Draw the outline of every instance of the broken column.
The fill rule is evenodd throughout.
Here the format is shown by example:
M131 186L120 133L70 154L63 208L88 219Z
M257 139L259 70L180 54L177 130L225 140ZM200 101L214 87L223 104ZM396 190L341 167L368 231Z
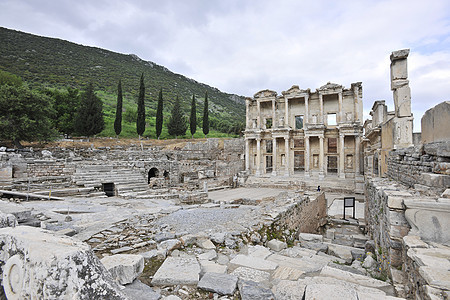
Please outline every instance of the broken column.
M408 147L413 145L412 135L413 129L413 118L411 112L411 94L408 77L407 68L407 59L410 49L402 49L404 50L393 51L390 57L391 63L390 67L391 73L391 89L393 92L395 111L394 144L394 148L401 148Z

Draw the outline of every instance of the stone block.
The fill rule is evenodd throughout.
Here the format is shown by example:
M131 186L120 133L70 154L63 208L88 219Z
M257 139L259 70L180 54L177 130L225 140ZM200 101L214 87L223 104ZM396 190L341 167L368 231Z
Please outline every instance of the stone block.
M357 292L353 289L338 285L322 284L312 284L306 286L305 295L305 299L342 299L357 300L358 298Z
M353 256L351 252L353 250L359 250L356 248L345 246L334 244L328 244L328 254L331 255L335 256L344 260L345 262L346 263L351 264L353 260Z
M258 245L254 246L249 246L248 249L248 255L252 255L251 256L260 258L264 259L268 257L268 256L272 254L270 250L268 248Z
M15 216L11 214L7 214L3 213L0 211L0 228L9 227L14 227L18 225L17 220Z
M306 233L299 233L299 237L297 238L301 241L312 242L323 242L323 237L322 235Z
M123 285L131 283L141 274L144 268L144 259L141 255L127 254L118 254L116 255L108 256L102 259L101 262L110 273L111 275L119 284Z
M447 141L447 143L450 139L450 131L447 129L450 128L450 101L446 101L441 103L426 111L423 116L421 120L422 136L421 134L422 142L425 144L434 142Z
M123 288L123 292L129 299L138 300L157 300L161 298L161 295L153 290L152 288L138 280L135 280L133 283L126 285L124 289Z
M3 276L2 284L7 299L122 299L126 299L124 294L119 291L119 287L111 278L102 264L90 249L89 245L71 237L57 235L52 232L38 228L25 226L0 228L0 269Z
M266 259L275 263L280 266L286 267L304 272L305 273L317 272L322 268L329 263L328 259L317 256L308 257L300 258L293 258L277 254L273 254Z
M198 288L215 293L222 295L233 295L237 285L238 277L234 275L226 274L210 273L206 273L201 279L198 284Z
M282 280L272 288L272 291L275 297L275 299L284 300L290 300L303 299L304 294L305 292L306 284L303 284L305 283L298 281Z
M267 271L276 269L278 265L277 263L256 257L245 255L239 254L229 262L232 264L251 268L259 270Z
M152 284L156 286L169 285L195 285L199 282L200 266L195 257L168 257L160 267L153 277Z
M197 256L199 260L212 260L216 258L217 256L217 252L215 250L211 250L209 251L208 251Z
M450 175L441 174L429 173L422 173L421 176L421 182L425 185L433 187L444 188L450 186Z
M388 207L394 209L403 209L405 208L403 204L403 197L393 196L388 196Z
M427 244L421 240L419 236L412 235L408 235L403 237L403 243L404 245L407 249L412 248L427 248L429 247L428 244Z
M250 268L246 267L238 267L230 274L237 276L239 279L248 281L259 282L269 281L270 277L270 273L263 271Z
M196 243L200 248L207 249L214 249L216 248L214 244L210 241L212 240L201 238L203 239L197 239Z
M313 250L317 252L320 252L327 253L328 249L328 247L326 244L322 243L309 242L303 241L305 242L301 242L301 246L307 249Z
M305 272L304 271L286 266L280 266L273 272L272 277L273 279L286 280L290 280L294 281L299 279L301 276L305 274Z
M419 267L419 273L425 280L430 286L441 289L446 290L450 290L450 273L449 269L439 268L427 266L423 266Z
M199 262L201 266L201 273L209 273L207 272L214 273L222 273L222 274L226 273L227 269L227 267L226 265L222 265L212 261L202 260L199 261Z
M165 250L169 252L174 250L177 249L181 248L182 242L177 239L168 239L170 240L165 240L158 244L157 247L158 250Z
M271 299L275 299L275 298L271 290L261 286L258 283L250 281L239 280L238 285L239 290L240 294L242 300L246 300L265 299L269 300Z
M267 243L267 247L273 250L278 252L282 250L287 248L287 244L284 242L274 239L272 240L271 240Z
M405 213L405 216L411 226L411 230L410 234L420 236L421 239L427 242L448 243L450 240L450 231L446 229L450 227L450 209L447 204L436 202L422 202L424 201L416 203L412 202L406 202L405 204L408 208ZM410 209L409 207L415 207Z

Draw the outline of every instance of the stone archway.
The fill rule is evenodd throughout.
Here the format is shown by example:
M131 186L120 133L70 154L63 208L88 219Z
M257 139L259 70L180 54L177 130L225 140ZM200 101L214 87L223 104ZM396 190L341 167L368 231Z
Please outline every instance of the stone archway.
M156 177L160 176L159 175L159 170L155 167L154 167L150 169L148 173L148 184L150 184L150 182L151 178Z

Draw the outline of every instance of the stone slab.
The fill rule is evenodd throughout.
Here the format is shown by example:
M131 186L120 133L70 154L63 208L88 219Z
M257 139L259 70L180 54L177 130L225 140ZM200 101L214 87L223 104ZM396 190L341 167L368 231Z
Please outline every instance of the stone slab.
M226 273L227 269L227 267L226 265L222 265L212 261L206 260L199 260L199 262L201 266L201 272L204 273L209 273L207 272L214 273Z
M278 252L282 250L287 248L287 244L284 242L274 239L272 240L271 240L267 243L267 247L270 248L270 249Z
M208 272L202 277L198 284L198 288L215 293L222 295L233 295L237 285L238 277L234 275L226 274L210 273Z
M303 258L293 258L282 255L273 254L266 259L275 263L280 266L286 267L291 269L295 269L302 272L307 273L320 271L328 262L328 260L324 259L323 260L319 259ZM299 272L295 272L295 274L299 274ZM314 257L317 258L319 257Z
M269 281L270 277L270 273L267 272L254 269L245 267L237 267L231 274L235 275L241 279L244 280L258 282Z
M307 286L306 285L305 296L304 300L327 299L339 299L358 300L358 296L355 290L338 285L322 284L312 284Z
M200 266L195 257L168 257L160 267L153 277L152 284L156 286L167 285L196 285L199 281Z
M140 255L130 254L118 254L116 255L108 256L102 259L101 262L110 273L113 278L120 284L123 285L131 283L141 274L144 268L144 257Z
M323 242L323 237L322 235L306 233L299 233L299 239L300 241L313 242Z
M248 255L252 255L251 256L260 258L264 259L268 257L268 256L272 254L270 250L263 246L257 245L255 246L249 246L248 249Z
M274 270L277 268L278 264L272 261L270 261L256 257L246 255L239 254L229 262L232 264L251 268L259 270L267 271L270 270Z
M135 280L133 283L126 285L124 289L123 288L123 292L129 299L138 300L157 300L161 298L161 295L153 290L152 288L138 280Z
M294 300L303 299L304 294L305 292L306 284L303 283L299 281L283 280L282 280L272 288L272 291L275 297L275 299L280 300Z
M240 295L242 300L274 300L275 298L271 290L264 287L255 282L249 281L239 280L238 284Z
M433 287L446 290L450 290L450 271L449 269L439 268L427 266L423 266L419 267L419 273L427 282L427 283Z

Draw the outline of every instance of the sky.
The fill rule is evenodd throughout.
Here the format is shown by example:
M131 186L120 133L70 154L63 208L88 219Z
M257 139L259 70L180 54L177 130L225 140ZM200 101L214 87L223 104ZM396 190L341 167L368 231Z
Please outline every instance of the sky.
M420 131L420 120L426 110L441 102L450 100L450 0L311 0L101 0L0 0L0 26L39 35L58 38L85 45L98 47L125 54L135 54L141 58L162 65L175 72L230 93L251 97L257 92L264 89L274 90L279 94L294 85L313 90L329 82L338 83L348 88L354 82L362 81L363 86L364 111L366 119L375 100L385 100L389 110L395 109L390 88L389 57L392 51L409 48L408 67L414 118L414 132Z

